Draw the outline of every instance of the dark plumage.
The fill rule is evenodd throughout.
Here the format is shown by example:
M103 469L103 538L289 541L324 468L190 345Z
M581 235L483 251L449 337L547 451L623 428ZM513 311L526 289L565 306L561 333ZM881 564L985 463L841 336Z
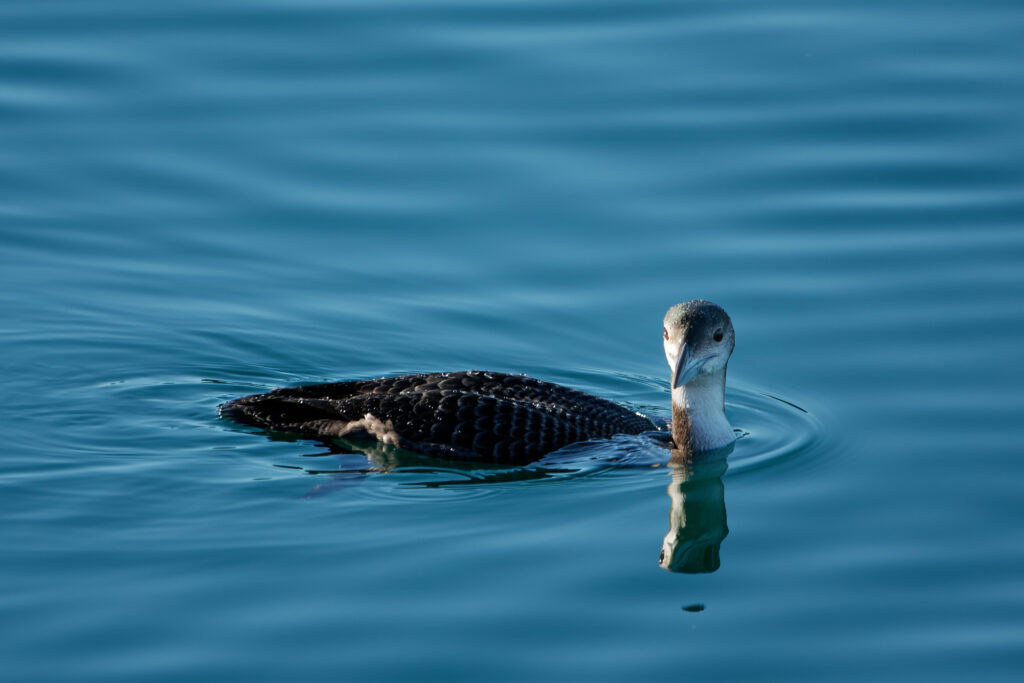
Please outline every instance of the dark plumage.
M476 371L420 374L284 388L231 401L221 406L221 414L236 421L270 430L324 439L346 436L368 436L421 453L448 458L516 464L528 463L570 443L620 434L637 434L657 428L650 420L615 403L583 392L521 375Z
M523 464L571 443L621 434L637 434L657 428L650 420L617 404L580 391L520 375L473 371L423 374L285 388L233 400L221 407L221 414L249 425L321 439L368 436L383 442L441 458ZM674 447L685 452L709 451L730 446L737 438L724 412L726 368L736 341L732 321L722 308L706 300L694 300L671 307L664 318L663 344L671 375Z

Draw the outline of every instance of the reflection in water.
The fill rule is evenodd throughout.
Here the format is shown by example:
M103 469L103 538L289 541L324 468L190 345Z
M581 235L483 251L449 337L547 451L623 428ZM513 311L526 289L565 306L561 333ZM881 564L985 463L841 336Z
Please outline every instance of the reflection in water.
M399 483L399 488L448 488L468 485L495 484L542 479L577 474L580 468L570 466L560 467L556 462L544 467L525 467L441 459L381 443L375 439L337 439L318 442L327 452L306 453L305 457L330 462L331 468L276 464L278 468L299 470L314 475L331 475L329 479L318 483L303 496L307 498L320 496L363 484L366 475L375 475L401 472L406 475L418 475L415 480L406 480ZM288 437L289 441L300 437ZM403 495L396 491L395 496Z
M672 481L667 489L671 502L668 532L664 538L659 564L668 571L689 574L714 572L720 567L720 546L728 534L722 477L728 469L728 457L733 450L731 445L716 451L697 453L672 448L668 464L672 469ZM360 441L338 440L322 443L334 458L335 469L297 468L312 474L332 474L332 478L315 486L304 497L314 497L361 484L368 473L381 474L400 470L406 473L423 475L422 479L403 482L404 487L446 488L464 485L495 484L580 474L580 461L563 462L564 468L552 467L553 463L535 467L514 467L445 461L388 446L374 440ZM325 453L315 453L310 457L323 458Z
M672 502L669 520L669 530L665 537L659 561L661 567L669 571L684 573L707 573L716 571L720 565L720 545L728 534L722 477L728 468L727 457L730 448L704 454L691 454L676 450L672 450L672 482L667 489Z

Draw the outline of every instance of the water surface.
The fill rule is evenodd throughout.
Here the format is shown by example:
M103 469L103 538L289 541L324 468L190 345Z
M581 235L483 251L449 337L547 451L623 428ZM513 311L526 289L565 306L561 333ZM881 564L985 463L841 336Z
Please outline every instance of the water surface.
M1024 243L1023 13L1015 2L786 3L434 2L187 2L171 5L53 0L0 5L0 487L0 664L5 680L480 680L704 677L716 680L1019 680L1024 665L1024 547L1021 530ZM701 296L725 306L737 326L727 411L744 436L726 463L672 468L658 444L620 439L575 450L543 476L405 463L373 469L312 442L275 440L217 419L220 402L276 386L417 371L478 368L525 373L588 390L664 419L669 407L659 323L669 305ZM684 545L692 552L668 572L660 553Z

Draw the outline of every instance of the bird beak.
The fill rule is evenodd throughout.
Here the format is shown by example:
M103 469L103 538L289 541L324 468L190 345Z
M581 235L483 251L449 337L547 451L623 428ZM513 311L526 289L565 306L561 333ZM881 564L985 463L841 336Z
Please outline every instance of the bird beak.
M696 358L692 357L689 344L684 342L681 347L679 355L673 368L671 382L671 388L674 389L685 385L697 375L701 368L709 359L709 357Z

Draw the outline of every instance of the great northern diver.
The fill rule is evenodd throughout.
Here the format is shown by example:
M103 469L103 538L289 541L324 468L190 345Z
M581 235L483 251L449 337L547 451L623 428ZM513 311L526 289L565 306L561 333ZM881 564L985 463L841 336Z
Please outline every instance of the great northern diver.
M284 388L236 399L221 406L220 414L243 424L319 439L367 437L435 457L524 465L570 443L622 434L636 434L659 429L649 418L604 399L570 388L524 376L480 371L417 374ZM677 449L694 452L725 448L736 439L723 411L727 363L735 345L732 321L722 308L702 299L674 305L664 317L664 350L671 370L672 436Z

